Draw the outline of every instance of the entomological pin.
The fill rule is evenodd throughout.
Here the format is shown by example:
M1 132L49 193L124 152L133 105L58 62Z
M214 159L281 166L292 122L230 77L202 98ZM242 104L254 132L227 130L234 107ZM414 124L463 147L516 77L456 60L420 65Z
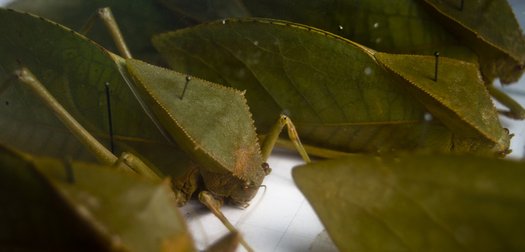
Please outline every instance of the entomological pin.
M22 84L41 100L43 104L49 108L53 113L78 139L84 146L90 150L93 154L102 164L114 166L118 168L129 172L141 174L143 176L153 180L158 180L160 177L138 158L129 153L123 153L120 158L118 158L95 138L61 105L38 79L26 68L22 68L15 71L15 74L21 84ZM73 174L69 174L71 177L74 180Z
M180 99L183 99L185 93L188 85L191 79L191 77L190 76L186 76L186 80L183 90L181 94Z
M112 118L111 103L110 84L107 82L106 81L105 88L106 99L107 105L108 123L110 142L110 149L112 153L115 153L114 146L114 142L113 123Z

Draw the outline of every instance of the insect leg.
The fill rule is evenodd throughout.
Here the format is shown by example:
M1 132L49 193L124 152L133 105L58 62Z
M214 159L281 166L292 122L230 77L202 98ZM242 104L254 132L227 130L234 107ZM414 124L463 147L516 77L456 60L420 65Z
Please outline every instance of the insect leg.
M19 81L32 91L57 117L78 139L82 144L86 146L101 163L109 165L117 164L119 168L129 171L135 171L151 178L153 171L137 158L132 158L128 155L123 157L123 162L119 162L116 156L114 155L94 137L55 99L32 73L26 68L22 68L14 72ZM155 177L158 178L155 173Z
M176 177L173 182L173 190L176 197L176 201L178 206L182 206L186 204L189 199L190 199L194 192L198 190L199 186L202 184L201 180L201 176L199 172L198 166L192 164L192 167L188 168L186 172L181 176Z
M238 232L237 230L224 215L220 210L220 208L223 204L224 203L222 199L218 199L213 196L210 192L206 191L201 191L199 194L199 199L205 206L209 208L212 212L226 227L230 232ZM239 241L247 251L254 251L241 236L239 240Z
M92 27L96 19L100 18L105 27L107 28L116 46L123 58L129 59L133 57L132 56L126 44L121 32L115 19L109 7L104 7L106 8L101 8L97 10L97 12L91 15L87 22L80 31L81 34L86 35Z
M313 145L303 144L303 146L307 153L314 156L331 159L349 155L351 155L351 153L341 151L333 150L315 146ZM295 146L292 142L292 141L280 138L276 140L276 146L283 147L288 149L292 149L296 147Z
M42 100L44 104L48 106L53 112L68 129L74 133L84 145L88 147L98 160L106 164L112 164L117 161L117 158L99 142L72 116L64 108L47 90L27 68L23 68L16 71L15 74L21 82Z
M510 110L506 111L501 111L502 114L510 118L521 120L525 119L525 109L517 102L507 94L496 88L492 85L488 85L487 88L492 97L505 106Z
M129 167L136 173L153 180L158 180L160 179L159 174L156 173L148 166L138 157L131 153L126 152L122 152L118 159L113 165L115 167Z
M281 132L286 125L289 138L303 159L307 162L311 162L309 157L306 151L301 142L297 132L294 125L290 119L286 115L281 115L277 122L272 128L269 134L265 138L261 148L262 155L264 160L267 160L278 139Z

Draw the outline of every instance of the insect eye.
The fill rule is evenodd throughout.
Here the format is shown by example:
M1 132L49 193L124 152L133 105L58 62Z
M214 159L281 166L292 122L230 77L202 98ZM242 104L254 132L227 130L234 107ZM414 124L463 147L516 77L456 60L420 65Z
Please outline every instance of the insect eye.
M271 171L272 170L268 164L268 163L265 162L261 164L261 166L265 174L268 175Z

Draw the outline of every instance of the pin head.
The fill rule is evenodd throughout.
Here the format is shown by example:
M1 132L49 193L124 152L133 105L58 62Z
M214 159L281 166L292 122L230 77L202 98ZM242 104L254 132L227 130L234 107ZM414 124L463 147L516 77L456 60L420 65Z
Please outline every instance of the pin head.
M190 83L191 77L192 76L186 76L186 81L181 95L180 96L181 101L182 99L183 98L187 88L189 81Z

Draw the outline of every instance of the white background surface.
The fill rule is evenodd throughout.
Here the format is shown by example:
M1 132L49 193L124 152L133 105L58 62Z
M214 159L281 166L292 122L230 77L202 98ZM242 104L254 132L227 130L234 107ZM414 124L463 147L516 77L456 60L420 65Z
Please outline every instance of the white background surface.
M291 170L293 166L303 163L294 153L276 150L268 161L273 170L271 174L264 180L267 190L261 189L247 209L240 209L229 206L223 207L224 213L241 232L249 244L257 251L309 251L315 238L324 229L309 204L295 186L291 177ZM216 218L203 206L197 202L192 202L181 209L188 221L189 228L196 241L198 248L202 249L228 232L221 222ZM502 124L515 134L511 147L513 151L509 158L519 158L525 155L525 123L502 118ZM519 100L521 104L525 104L525 79L522 78L519 85L503 88ZM523 28L525 23L525 0L510 0L509 2L514 6L516 14ZM7 0L0 0L0 6L4 5ZM319 250L326 251L326 247Z

